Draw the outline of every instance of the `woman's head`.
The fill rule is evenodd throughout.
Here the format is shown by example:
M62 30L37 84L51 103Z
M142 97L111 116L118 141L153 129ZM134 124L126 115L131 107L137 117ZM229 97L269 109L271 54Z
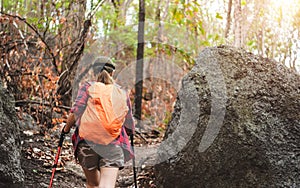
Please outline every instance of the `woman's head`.
M93 70L94 74L97 78L97 81L106 84L112 84L113 82L112 76L115 69L115 66L113 62L109 58L105 57L100 57L96 59L93 65Z

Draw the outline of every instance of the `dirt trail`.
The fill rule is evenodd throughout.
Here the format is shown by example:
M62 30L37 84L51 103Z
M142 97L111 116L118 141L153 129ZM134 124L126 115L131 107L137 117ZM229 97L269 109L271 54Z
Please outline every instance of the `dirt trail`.
M22 156L21 161L22 167L25 173L25 188L39 188L48 187L50 181L52 170L52 166L56 152L57 147L58 133L52 133L52 137L38 134L28 134L21 133L22 143ZM72 145L71 145L69 136L65 139L61 154L58 167L56 171L53 184L53 188L59 187L62 188L81 188L85 187L85 178L81 169L80 165L76 164L73 155ZM139 187L156 187L154 184L153 161L155 146L142 146L141 144L137 144L136 149L137 156L136 165L138 183ZM117 182L115 187L121 188L130 187L134 187L134 183L132 163L128 162L124 168L125 169L120 170ZM139 142L138 138L136 142Z

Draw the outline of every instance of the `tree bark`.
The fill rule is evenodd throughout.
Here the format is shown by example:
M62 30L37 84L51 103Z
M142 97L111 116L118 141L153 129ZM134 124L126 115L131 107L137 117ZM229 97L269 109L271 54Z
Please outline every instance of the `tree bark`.
M229 38L228 37L229 31L230 31L231 19L232 3L232 0L229 0L228 5L227 19L225 31L225 39Z
M139 0L139 15L138 34L138 38L137 53L136 72L135 92L135 107L134 116L138 121L138 126L141 119L142 102L143 82L143 73L144 53L144 34L145 14L145 1L143 0Z
M234 34L234 46L239 47L243 46L242 45L242 27L241 23L242 21L241 4L241 0L235 0L234 19L235 23Z
M74 80L76 71L78 64L78 62L81 57L82 56L85 45L85 40L87 36L88 31L91 25L91 20L86 20L84 23L84 27L81 33L80 38L78 44L79 44L77 48L73 49L73 52L71 52L72 56L70 56L70 63L71 61L69 68L62 73L58 82L58 86L57 93L58 94L62 96L62 100L64 103L64 105L70 105L71 99L72 84Z

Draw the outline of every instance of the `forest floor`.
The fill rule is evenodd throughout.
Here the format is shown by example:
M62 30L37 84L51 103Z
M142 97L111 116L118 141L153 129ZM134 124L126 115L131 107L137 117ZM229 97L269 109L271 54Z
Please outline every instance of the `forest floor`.
M55 130L50 130L47 134L43 134L30 130L22 131L21 136L22 151L21 164L25 174L25 183L24 181L25 188L39 188L48 187L51 178L52 170L52 166L54 162L57 151L57 147L59 138L59 127ZM53 188L59 187L62 188L81 188L85 187L85 178L79 164L76 164L73 154L72 144L70 138L72 134L70 132L65 138L58 164L53 182ZM155 177L152 163L146 162L144 161L153 161L154 156L150 154L142 159L141 157L136 159L136 167L138 187L155 187ZM144 150L150 147L150 152L151 146L158 146L162 138L161 134L156 131L152 132L149 133L135 136L135 151L139 151L141 153L148 153ZM132 163L130 160L120 172L116 183L116 187L134 187L134 180ZM146 139L148 142L146 147L145 143Z

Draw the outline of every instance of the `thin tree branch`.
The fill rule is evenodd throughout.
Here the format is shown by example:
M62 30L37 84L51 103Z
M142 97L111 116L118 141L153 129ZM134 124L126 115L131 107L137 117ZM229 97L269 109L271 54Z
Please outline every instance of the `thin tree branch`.
M30 28L31 28L44 44L48 52L52 58L52 64L54 67L57 74L58 72L58 68L56 64L56 60L54 55L51 49L44 39L43 37L34 26L27 22L26 19L16 15L13 15L2 12L0 12L0 13L4 15L12 18L17 19L23 22Z
M99 1L96 5L94 9L92 10L91 11L88 15L87 18L87 20L90 20L94 15L98 9L102 6L105 1L106 0L99 0Z
M18 106L22 106L26 104L36 104L43 105L51 107L56 107L68 110L72 109L70 108L72 107L61 105L53 105L48 102L39 101L29 100L17 100L16 102L15 100L15 105Z
M30 72L28 73L10 73L9 76L14 77L25 75L30 75L28 76L33 75L34 75L34 74ZM49 81L51 81L51 79L45 75L43 74L38 74L39 77L42 77L48 80ZM21 71L16 71L19 72Z

